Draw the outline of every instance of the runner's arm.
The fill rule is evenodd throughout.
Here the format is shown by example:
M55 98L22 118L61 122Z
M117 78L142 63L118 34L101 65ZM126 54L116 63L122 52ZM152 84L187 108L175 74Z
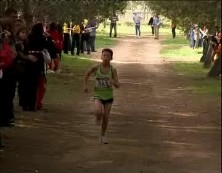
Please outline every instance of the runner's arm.
M94 74L98 68L98 65L91 68L91 69L86 72L84 79L84 91L87 92L88 92L88 82L90 75Z
M120 87L118 78L117 71L114 67L112 71L113 75L112 78L113 76L112 84L115 86L113 87L119 88Z

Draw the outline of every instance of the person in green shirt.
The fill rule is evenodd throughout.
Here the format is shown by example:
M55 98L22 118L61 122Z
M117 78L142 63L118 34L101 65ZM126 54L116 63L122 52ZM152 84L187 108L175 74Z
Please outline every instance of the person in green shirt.
M113 58L113 52L111 49L107 48L102 50L102 56L101 54L102 63L93 67L86 73L84 81L84 91L88 93L88 82L90 75L94 75L95 76L95 80L94 97L95 105L94 103L95 111L96 121L98 125L102 124L102 128L100 140L101 143L107 144L108 142L106 138L106 132L108 125L108 121L113 101L113 85L115 88L119 88L119 83L118 78L117 71L110 63L110 62Z

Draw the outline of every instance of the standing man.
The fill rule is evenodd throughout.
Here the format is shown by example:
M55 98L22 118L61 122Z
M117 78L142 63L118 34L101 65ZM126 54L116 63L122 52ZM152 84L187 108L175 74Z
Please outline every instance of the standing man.
M159 29L161 22L159 17L158 14L155 14L154 18L153 19L154 34L155 35L154 39L159 39Z
M113 16L108 19L111 21L110 26L110 37L112 37L112 31L114 28L114 37L117 37L117 29L116 22L119 20L117 16L116 15L115 13Z
M133 18L135 26L136 38L139 38L141 34L140 27L140 25L142 18L139 14L138 12L134 12L133 14L134 14Z
M96 52L95 47L96 35L96 31L99 26L99 25L98 21L94 19L95 20L91 19L88 24L87 27L88 29L89 27L89 40L91 52Z
M154 35L154 31L153 22L153 16L152 16L149 21L148 24L149 25L151 26L152 34L153 35Z
M85 18L80 26L81 34L81 38L80 47L81 53L84 53L84 51L87 51L87 54L90 54L90 50L89 37L89 33L87 32L87 28L88 20L86 19Z

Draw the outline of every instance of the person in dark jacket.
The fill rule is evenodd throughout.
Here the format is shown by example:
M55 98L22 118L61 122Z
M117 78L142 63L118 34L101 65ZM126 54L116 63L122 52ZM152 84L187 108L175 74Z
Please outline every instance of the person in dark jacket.
M51 37L46 34L44 34L43 24L41 23L36 23L32 28L31 32L28 37L28 41L27 50L28 54L32 55L36 57L36 61L30 62L27 66L25 74L25 80L26 82L24 86L25 88L23 110L28 111L36 111L36 109L41 108L42 108L41 102L45 92L44 85L46 81L46 64L43 55L44 48L48 50L51 56L53 56L58 53L55 51L57 50L52 41Z
M153 18L152 16L149 20L148 25L152 26L151 27L152 33L152 35L154 35L154 31L153 22Z
M114 28L114 37L117 37L117 21L119 20L117 16L115 15L114 15L109 18L110 22L110 32L109 36L112 37L112 31Z

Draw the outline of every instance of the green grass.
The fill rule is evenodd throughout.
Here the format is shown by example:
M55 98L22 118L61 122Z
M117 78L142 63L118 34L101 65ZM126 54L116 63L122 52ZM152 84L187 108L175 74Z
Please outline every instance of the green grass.
M173 39L171 38L173 37L167 36L161 43L164 47L161 51L161 56L165 59L171 61L199 61L202 55L202 48L194 49L190 48L189 45L190 44L189 41L184 38L185 37L180 35Z
M97 49L104 48L109 48L115 46L117 42L115 38L111 38L107 35L109 34L106 34L103 32L99 33L98 33L96 37L96 47Z
M80 54L80 56L74 56L63 54L62 57L61 65L62 73L60 74L48 74L47 77L48 82L47 83L47 91L46 93L48 96L46 100L48 102L62 102L66 102L68 98L68 100L72 100L76 92L80 90L83 86L83 78L87 70L95 64L96 62L91 60L92 55ZM114 46L116 44L116 40L105 35L101 33L99 33L96 40L96 47L97 49Z
M173 70L174 68L176 72L184 76L188 81L188 88L192 90L195 94L196 93L208 94L216 96L221 96L221 80L220 78L214 79L216 78L207 78L207 74L209 70L202 68L202 64L200 63L189 63L182 62L178 63L175 63L173 66Z
M83 78L87 70L92 66L94 62L89 59L81 59L86 57L82 56L79 56L63 55L61 65L62 73L60 74L48 74L47 77L47 91L46 93L48 96L46 101L50 103L55 102L65 102L68 100L66 99L72 100L74 95L76 95L76 92L82 88L83 82Z
M186 81L187 82L186 84L188 88L192 90L193 93L204 94L215 96L221 96L221 80L220 78L216 79L212 79L207 77L207 72L208 74L209 69L205 69L201 66L204 64L200 63L199 62L200 58L202 55L202 48L196 49L191 49L189 46L189 41L184 38L183 36L179 36L175 39L173 39L169 36L168 36L160 43L163 45L163 49L161 51L161 56L167 61L174 61L176 62L172 63L172 67L175 71L178 74L182 75Z

